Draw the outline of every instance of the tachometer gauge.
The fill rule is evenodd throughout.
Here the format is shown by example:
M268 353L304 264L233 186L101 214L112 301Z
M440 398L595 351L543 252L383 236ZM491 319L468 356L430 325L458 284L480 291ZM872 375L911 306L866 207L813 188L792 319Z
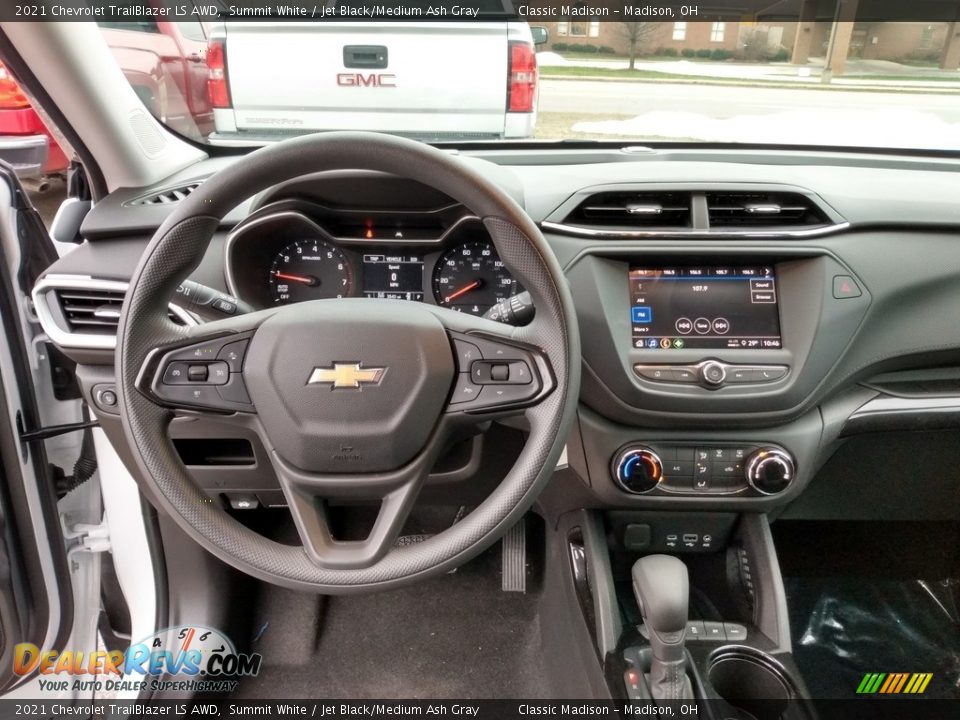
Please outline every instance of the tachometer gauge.
M274 303L283 304L319 299L345 297L353 294L354 282L352 269L343 252L332 244L321 240L298 240L284 247L275 258L269 272L269 283Z
M492 243L482 240L466 242L448 251L439 259L433 274L433 293L438 304L459 311L481 316L497 302L523 291L500 259Z

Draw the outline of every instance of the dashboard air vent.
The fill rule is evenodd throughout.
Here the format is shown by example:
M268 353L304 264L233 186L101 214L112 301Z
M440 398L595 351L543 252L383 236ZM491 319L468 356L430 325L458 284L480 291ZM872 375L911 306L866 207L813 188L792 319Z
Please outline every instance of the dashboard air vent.
M830 224L830 219L818 205L809 197L800 193L788 192L723 191L725 192L706 192L710 228L769 228L792 227L812 227Z
M614 226L630 228L687 228L691 226L691 196L688 192L608 191L594 194L582 202L566 217L565 222L569 224L591 226Z
M97 289L73 289L61 288L55 290L55 295L68 331L74 333L115 336L116 334L125 293L119 290ZM180 316L170 312L169 317L175 323L181 325L185 324Z
M166 188L147 195L141 196L131 201L127 204L136 206L151 205L166 205L179 202L191 194L202 183L202 179L174 187Z

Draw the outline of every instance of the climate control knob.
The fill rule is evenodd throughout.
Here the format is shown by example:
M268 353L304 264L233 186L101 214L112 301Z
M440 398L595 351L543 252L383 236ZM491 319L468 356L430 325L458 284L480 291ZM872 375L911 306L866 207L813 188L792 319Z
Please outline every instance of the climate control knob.
M781 492L787 488L794 478L796 469L792 457L783 450L771 447L757 449L748 459L745 468L746 478L751 487L762 494L771 495Z
M649 448L638 446L622 449L614 458L612 465L613 476L618 485L626 491L635 494L645 493L656 487L660 482L663 476L663 465L658 455Z

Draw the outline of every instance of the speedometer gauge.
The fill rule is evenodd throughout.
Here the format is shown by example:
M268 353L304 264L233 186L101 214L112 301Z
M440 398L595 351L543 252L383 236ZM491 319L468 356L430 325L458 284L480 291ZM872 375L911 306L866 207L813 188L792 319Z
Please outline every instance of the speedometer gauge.
M343 252L332 244L321 240L298 240L284 247L275 258L269 272L269 283L274 303L282 304L329 298L339 298L352 295L354 286L353 272Z
M492 243L482 240L466 242L448 251L439 260L433 273L433 290L435 299L439 305L475 315L482 315L497 302L523 291L500 259Z

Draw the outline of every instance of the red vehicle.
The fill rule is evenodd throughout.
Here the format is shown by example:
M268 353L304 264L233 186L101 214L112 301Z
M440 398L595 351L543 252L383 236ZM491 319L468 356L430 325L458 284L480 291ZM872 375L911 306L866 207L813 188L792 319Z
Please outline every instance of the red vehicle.
M201 21L157 22L103 23L100 28L125 76L148 110L168 126L186 136L199 139L213 130L213 114L207 92L206 29ZM70 163L68 158L15 80L0 61L0 158L12 164L21 178L44 178L64 172Z
M0 158L11 164L21 178L41 177L64 171L68 165L68 159L39 116L24 93L4 65L0 61Z

